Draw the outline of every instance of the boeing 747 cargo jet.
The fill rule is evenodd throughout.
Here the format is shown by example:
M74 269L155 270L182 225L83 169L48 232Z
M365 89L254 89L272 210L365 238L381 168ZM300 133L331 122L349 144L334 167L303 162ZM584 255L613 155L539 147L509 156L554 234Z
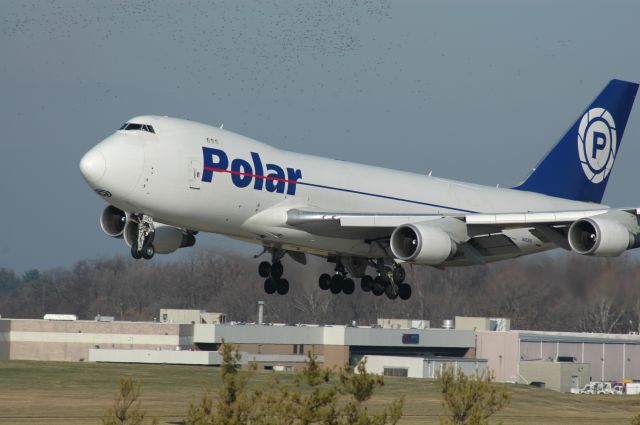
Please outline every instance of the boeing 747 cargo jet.
M281 261L285 255L305 265L307 254L320 256L335 264L335 274L319 276L319 286L334 293L352 294L355 289L354 278L359 278L362 290L381 297L409 299L412 287L405 281L404 264L414 264L441 267L475 265L560 248L588 256L617 256L640 245L639 208L613 208L600 204L616 158L639 84L612 79L520 186L509 188L490 187L285 151L225 130L187 120L157 116L140 116L130 119L115 132L86 153L80 162L80 169L89 186L109 204L101 213L100 224L106 235L123 238L136 260L194 245L197 232L219 233L262 246L271 259L260 263L258 273L265 279L264 291L284 295L289 289ZM369 266L374 271L373 276L366 273Z

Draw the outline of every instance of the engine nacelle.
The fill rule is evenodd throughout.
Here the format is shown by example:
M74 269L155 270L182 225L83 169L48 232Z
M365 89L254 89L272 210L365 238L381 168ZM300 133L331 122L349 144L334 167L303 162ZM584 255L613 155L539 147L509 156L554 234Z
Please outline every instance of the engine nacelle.
M178 228L160 223L155 223L155 232L153 240L153 245L157 254L167 254L175 251L180 248L193 246L195 243L195 238L193 234L186 233ZM138 224L130 220L126 224L123 234L126 244L131 246L138 236Z
M577 253L584 255L603 256L608 257L621 255L625 250L635 247L636 243L636 239L632 233L621 223L612 219L596 217L577 220L570 226L568 234L568 241L571 249Z
M397 227L393 232L390 239L391 250L395 257L401 260L426 265L439 265L454 255L457 251L457 247L455 243L447 233L438 227L432 226L426 222L424 223L408 224Z
M100 218L100 225L104 233L112 237L122 237L125 228L127 217L125 212L109 204L102 212Z

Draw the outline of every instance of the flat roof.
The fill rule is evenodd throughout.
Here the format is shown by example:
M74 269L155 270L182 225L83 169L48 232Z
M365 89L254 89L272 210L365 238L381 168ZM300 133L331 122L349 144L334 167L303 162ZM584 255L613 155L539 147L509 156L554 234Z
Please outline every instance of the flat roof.
M612 334L600 333L566 332L539 331L521 330L512 330L510 331L503 331L509 333L516 333L520 341L525 342L555 342L578 343L595 343L618 344L629 344L640 345L640 335L632 334ZM479 333L496 333L496 331L476 331Z

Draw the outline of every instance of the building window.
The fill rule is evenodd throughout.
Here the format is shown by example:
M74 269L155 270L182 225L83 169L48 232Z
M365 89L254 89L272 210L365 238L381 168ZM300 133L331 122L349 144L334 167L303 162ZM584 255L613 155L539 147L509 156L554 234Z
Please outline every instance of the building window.
M303 355L304 353L304 345L302 344L294 344L293 347L293 354L296 355L296 354Z
M385 367L384 369L383 367L383 375L386 376L390 376L407 377L408 375L408 369L406 368L389 368Z

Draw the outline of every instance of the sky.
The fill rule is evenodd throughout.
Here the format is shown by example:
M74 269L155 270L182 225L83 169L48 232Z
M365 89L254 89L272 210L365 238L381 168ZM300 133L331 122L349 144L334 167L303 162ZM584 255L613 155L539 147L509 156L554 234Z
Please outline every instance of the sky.
M106 1L100 0L54 1L0 1L0 266L22 271L33 268L70 267L77 261L129 254L124 242L106 237L97 223L105 202L90 190L79 173L78 163L83 154L133 116L147 114L175 116L216 125L284 149L461 180L490 185L512 186L521 181L613 77L640 82L640 1L616 1L314 1ZM615 206L640 206L635 158L640 157L640 105L635 104L603 202ZM196 249L229 246L227 238L200 235ZM257 254L257 248L237 242L230 248Z

